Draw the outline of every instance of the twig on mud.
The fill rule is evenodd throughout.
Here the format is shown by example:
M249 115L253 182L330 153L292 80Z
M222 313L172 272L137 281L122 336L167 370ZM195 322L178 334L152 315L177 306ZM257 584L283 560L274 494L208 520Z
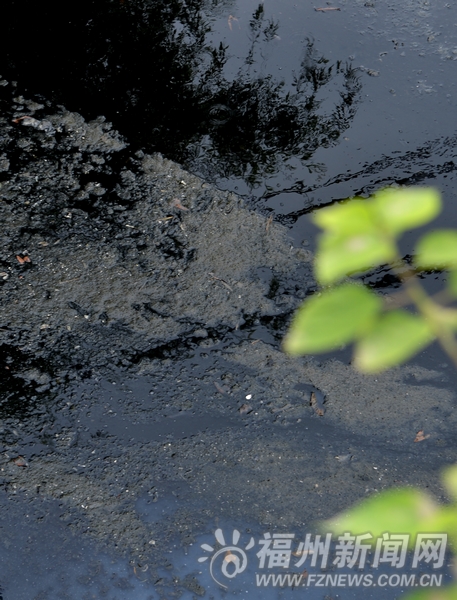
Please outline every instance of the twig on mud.
M231 291L233 291L233 289L227 282L220 278L216 276L212 273L208 273L208 275L214 279L219 281L224 285Z
M173 208L177 208L184 211L189 211L189 208L185 207L178 198L174 198L170 201L169 206Z
M219 385L215 380L214 383L213 381L215 388L216 386L217 391L224 395L228 394L227 393L223 387Z
M33 118L28 115L23 115L23 116L16 118L12 120L13 123L18 124L20 122L25 119L31 119Z

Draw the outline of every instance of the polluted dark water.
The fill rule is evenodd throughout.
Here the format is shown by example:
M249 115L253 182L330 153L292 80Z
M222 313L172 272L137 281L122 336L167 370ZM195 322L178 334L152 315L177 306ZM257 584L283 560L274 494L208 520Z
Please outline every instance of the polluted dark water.
M457 461L456 375L446 356L434 345L404 366L376 376L362 376L351 368L349 351L304 359L289 359L280 348L294 309L317 288L311 272L316 233L309 216L314 209L356 195L366 196L387 185L432 185L440 189L445 207L436 224L456 227L456 113L457 9L452 2L360 0L318 4L288 1L82 0L73 6L4 0L0 64L0 503L1 507L0 596L6 600L70 598L147 599L241 598L388 599L450 581L450 555L438 553L427 561L408 552L401 564L378 563L373 552L340 566L335 538L328 547L328 565L317 542L317 523L384 489L407 485L419 487L441 502L449 501L440 481L440 469ZM382 267L364 277L364 282L383 292L399 287L390 269ZM430 273L424 281L430 291L440 290L446 274ZM409 257L418 233L405 234L402 249ZM420 430L426 439L414 442Z

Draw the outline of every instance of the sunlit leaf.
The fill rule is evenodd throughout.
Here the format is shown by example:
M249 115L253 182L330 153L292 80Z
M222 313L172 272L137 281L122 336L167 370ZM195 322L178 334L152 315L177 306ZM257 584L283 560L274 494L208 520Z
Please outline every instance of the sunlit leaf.
M453 230L437 230L429 233L423 236L416 246L414 262L416 266L424 269L443 268L457 268L457 231Z
M425 319L401 310L397 310L389 313L380 318L374 327L357 345L355 355L355 365L361 372L377 372L401 363L408 359L434 339L434 337Z
M428 517L423 524L424 532L446 533L448 536L448 543L449 549L453 549L454 553L457 549L457 515L455 505L445 505L440 507L440 509Z
M380 222L384 228L396 235L410 229L423 225L427 223L437 216L441 209L441 200L439 192L432 188L411 187L407 188L388 188L376 193L373 199L373 202Z
M382 302L380 298L362 286L351 284L345 284L336 288L322 292L320 296L314 296L305 302L298 310L293 320L289 331L284 341L284 348L286 352L295 355L327 351L339 346L352 340L367 330L376 318L382 306Z
M457 502L457 464L452 466L445 469L442 475L444 483L448 492L453 499ZM456 515L456 522L457 520L457 513Z
M341 236L329 234L324 234L320 239L319 249L315 261L315 274L318 281L324 285L335 283L349 274L366 270L391 261L395 258L395 248L389 239L375 232L353 234L349 236Z
M353 535L369 533L376 539L386 532L393 534L412 533L409 543L413 547L415 539L415 534L430 531L427 525L427 521L433 518L435 514L439 512L439 508L430 497L417 489L407 488L389 490L366 500L349 510L323 523L321 529L339 536L348 530Z
M341 235L357 233L366 233L370 231L377 231L378 225L374 218L374 213L371 205L369 201L364 199L356 198L332 206L320 209L313 214L312 218L315 224L327 231Z
M456 272L455 270L450 272L447 278L447 286L450 293L455 297L457 297L457 270Z

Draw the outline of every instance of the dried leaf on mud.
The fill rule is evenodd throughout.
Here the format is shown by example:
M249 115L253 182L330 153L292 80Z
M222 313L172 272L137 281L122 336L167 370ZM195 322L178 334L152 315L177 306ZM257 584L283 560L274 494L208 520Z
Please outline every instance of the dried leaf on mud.
M312 392L311 395L310 400L310 404L314 411L316 415L320 416L324 416L325 410L325 409L323 405L324 402L322 398L318 398L315 392Z
M430 438L430 434L424 435L424 430L419 430L416 435L414 442L420 442Z

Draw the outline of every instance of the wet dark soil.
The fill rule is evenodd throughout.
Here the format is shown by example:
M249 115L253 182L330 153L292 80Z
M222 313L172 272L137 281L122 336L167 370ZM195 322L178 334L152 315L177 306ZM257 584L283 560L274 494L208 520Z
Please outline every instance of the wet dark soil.
M72 547L72 536L116 561L127 558L133 567L149 565L143 579L157 585L159 567L168 564L168 543L194 543L197 535L221 521L259 524L267 529L311 527L313 520L328 517L362 497L392 485L421 484L443 500L437 469L455 459L455 396L449 389L448 371L409 366L375 377L363 377L341 360L290 359L278 348L291 314L304 296L314 290L308 251L294 248L283 227L246 208L233 193L219 191L159 155L132 154L124 141L103 118L87 123L80 115L10 97L11 85L4 87L2 126L3 181L1 185L2 287L1 348L2 356L1 451L3 502L9 518L4 523L3 564L27 549L26 562L37 569L39 549L16 533L31 527L32 537L45 535L45 554L56 544L67 549L56 563L76 562L85 569ZM146 521L137 510L139 500L164 502L164 515ZM31 591L13 576L14 568L2 576L11 598L25 598ZM326 394L325 417L317 417L309 403L312 390ZM57 597L58 567L39 581L53 590L48 597ZM168 579L153 592L170 598L173 566ZM432 436L422 444L412 443L419 428Z
M34 52L8 49L0 89L0 371L0 498L2 517L0 590L4 598L168 598L223 597L217 587L209 588L197 562L183 572L181 556L219 526L257 532L312 531L314 521L332 516L360 499L391 486L416 485L445 501L438 470L456 460L455 374L436 348L421 354L413 363L372 378L355 373L346 354L291 360L279 347L296 306L313 291L309 208L343 197L346 191L366 193L385 183L439 182L446 194L455 171L455 123L441 123L415 151L388 155L389 140L378 140L386 154L375 161L372 148L363 151L369 163L344 174L342 164L362 141L353 122L362 101L361 77L369 89L378 65L328 64L310 39L306 46L296 94L286 107L279 84L241 72L234 78L223 71L224 56L209 52L200 36L199 6L179 3L135 3L107 2L116 35L88 43L104 14L90 3L81 3L67 28L60 30L62 49L73 49L71 57L46 69L46 55L56 47L45 34L46 12L30 4L22 20L12 19L12 32L47 40L40 56L41 74ZM405 39L392 41L391 55L416 37L429 46L449 65L454 51L433 24L426 1L418 8L405 3L406 16L414 15L416 26L397 24ZM126 13L135 25L143 18L142 58L127 87L111 62L139 51L124 41ZM254 11L246 53L254 65L262 43L278 43L273 16ZM322 172L321 153L337 147L346 129L355 137L337 168L331 153ZM86 64L66 38L80 23L87 24ZM167 90L158 106L148 103L145 63L151 65L153 81ZM355 3L366 35L377 13L369 3ZM366 280L379 290L396 284L388 271L381 269ZM311 391L324 398L325 415L319 417L310 404ZM181 66L206 53L208 60L196 74ZM420 98L436 94L437 84L421 79ZM380 24L371 42L377 58L383 44ZM340 598L367 597L363 590L343 591ZM231 8L223 5L219 15L226 28ZM327 27L336 35L336 22L327 20L316 40ZM155 46L147 47L150 27L155 30ZM414 444L419 429L431 437ZM106 50L109 68L96 61ZM320 101L338 97L331 109ZM163 155L185 162L187 170ZM238 32L234 14L229 31ZM262 122L251 118L257 106ZM172 23L177 36L167 38ZM234 188L250 192L243 199ZM42 29L32 26L39 15ZM445 215L454 215L448 201Z

